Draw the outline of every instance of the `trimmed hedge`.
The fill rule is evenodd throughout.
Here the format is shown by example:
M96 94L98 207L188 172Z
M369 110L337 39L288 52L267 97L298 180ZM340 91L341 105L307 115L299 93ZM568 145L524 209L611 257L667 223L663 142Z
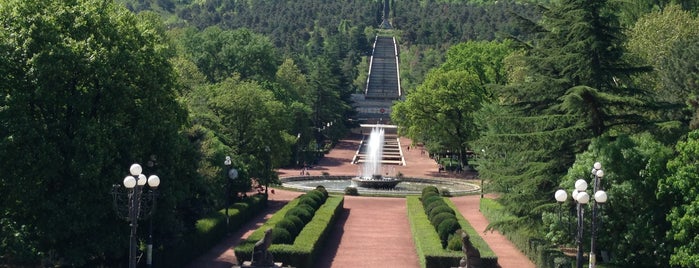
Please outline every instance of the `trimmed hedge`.
M263 211L267 204L267 195L256 195L248 198L242 202L236 203L229 207L229 226L226 230L226 219L225 208L213 213L209 216L201 219L196 222L194 232L183 235L178 243L166 247L154 262L163 267L178 267L190 262L220 242L225 236L227 232L235 231L259 212Z
M463 252L444 249L440 240L437 232L430 222L420 201L418 196L406 196L408 213L412 234L416 247L421 267L435 268L442 267L457 267L461 258L463 257ZM494 253L476 231L455 208L450 199L444 199L445 203L455 211L457 221L462 230L468 233L471 241L475 247L479 249L485 267L499 267L497 263L497 257Z
M281 262L285 265L290 265L296 267L314 267L314 264L322 249L325 240L340 213L343 209L344 200L344 196L329 196L323 205L315 212L315 216L305 226L298 235L292 244L272 244L269 249L273 256L275 262ZM240 262L244 261L251 260L254 244L262 238L265 230L272 228L283 219L287 212L297 205L299 199L297 198L288 204L272 216L268 221L255 231L245 240L238 246L234 249L236 257Z

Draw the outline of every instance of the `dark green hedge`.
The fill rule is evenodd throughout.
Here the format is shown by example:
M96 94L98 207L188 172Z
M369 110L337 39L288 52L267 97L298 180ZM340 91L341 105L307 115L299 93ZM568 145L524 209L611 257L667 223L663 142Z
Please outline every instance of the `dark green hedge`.
M428 219L420 200L418 196L408 196L407 201L408 215L411 227L411 230L420 262L421 267L435 268L442 267L457 267L464 254L460 251L455 251L444 249L437 232ZM497 257L495 254L475 230L456 209L450 199L446 199L443 201L456 212L456 217L461 229L469 234L471 241L475 247L479 249L484 263L484 267L499 267L497 263Z
M162 267L180 267L190 262L217 244L225 237L226 233L239 229L242 224L246 223L257 213L263 211L266 206L267 195L256 195L248 198L242 202L233 204L228 210L229 216L229 226L226 230L226 218L225 209L218 211L207 217L197 220L194 233L184 234L181 238L178 243L163 249L162 254L156 255L155 263Z
M330 196L320 208L316 211L312 220L306 224L292 244L274 244L270 246L269 250L273 255L275 262L282 262L285 266L290 265L296 267L314 267L314 264L323 247L323 244L332 227L343 208L344 200L344 196ZM299 199L295 199L275 214L263 225L254 232L234 250L237 258L239 262L251 260L252 252L255 243L261 239L264 231L275 226L278 222L282 220L287 212L297 205Z

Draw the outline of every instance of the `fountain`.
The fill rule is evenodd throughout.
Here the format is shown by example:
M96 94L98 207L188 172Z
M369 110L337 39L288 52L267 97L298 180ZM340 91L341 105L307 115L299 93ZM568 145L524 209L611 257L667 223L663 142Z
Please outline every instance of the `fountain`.
M352 178L351 180L354 185L366 188L379 189L393 189L401 180L397 178L385 177L381 174L382 170L381 162L383 157L384 135L384 127L378 126L373 127L369 137L365 152L366 158L364 162L361 174L357 177Z

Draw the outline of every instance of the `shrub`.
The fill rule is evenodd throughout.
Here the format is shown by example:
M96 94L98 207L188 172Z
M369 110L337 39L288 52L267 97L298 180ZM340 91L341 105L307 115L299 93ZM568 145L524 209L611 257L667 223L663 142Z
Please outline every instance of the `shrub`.
M321 204L323 204L327 198L327 196L320 191L318 190L313 190L309 192L304 195L312 198L317 201Z
M439 193L435 192L427 192L421 196L421 199L423 203L424 206L424 204L427 200L432 198L433 200L433 197L438 197L440 196Z
M345 188L344 193L347 195L353 196L357 196L359 195L358 191L356 187L349 186Z
M450 250L457 251L461 251L462 249L462 242L459 231L449 236L448 240L447 249Z
M441 197L437 194L433 194L435 195L429 195L423 198L422 199L423 206L427 207L428 206L434 202L441 201L442 197Z
M273 244L293 244L293 237L290 232L286 229L278 227L274 227L272 231L272 238Z
M303 225L296 225L296 223L288 218L289 217L294 217L298 218L298 217L291 215L287 215L287 217L286 217L280 221L275 225L275 228L279 228L286 229L289 233L291 237L296 237L303 227Z
M446 247L449 236L461 228L457 221L455 217L451 219L446 219L440 223L438 227L437 226L437 231L441 241L442 241L442 247Z
M312 219L314 212L313 208L307 205L303 204L299 204L299 205L293 208L287 212L287 215L294 215L301 219L302 220L304 224L309 222Z
M455 213L453 209L452 209L445 203L444 205L438 206L432 209L428 215L428 217L430 220L434 218L437 215L443 212L450 213L451 215L455 215Z
M447 212L443 212L434 216L432 219L427 218L431 221L429 222L434 226L435 230L444 220L449 219L456 219L454 214L449 213Z
M427 205L424 205L425 212L428 216L432 209L433 209L437 207L446 205L446 203L439 196L439 200L433 202Z
M328 191L326 189L323 185L320 185L315 188L315 190L316 190L323 194L326 200L329 196Z
M311 207L314 211L320 207L321 203L317 200L316 201L316 197L310 196L306 194L304 195L299 197L299 205L307 205Z
M428 186L422 189L422 194L423 196L427 193L431 192L436 193L438 193L438 191L437 187L433 186Z
M446 188L442 188L441 191L441 195L446 197L450 197L451 195L450 191L449 189L445 187Z
M295 215L288 214L284 216L284 219L286 219L294 223L294 225L298 227L299 228L299 232L305 226L304 222L299 217Z

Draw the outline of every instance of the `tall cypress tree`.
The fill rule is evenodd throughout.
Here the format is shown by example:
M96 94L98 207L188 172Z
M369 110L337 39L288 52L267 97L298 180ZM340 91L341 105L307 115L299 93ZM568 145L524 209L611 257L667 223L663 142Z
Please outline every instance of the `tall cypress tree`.
M501 202L521 220L535 220L541 213L533 208L552 203L553 192L560 180L574 161L575 155L585 149L591 138L607 133L620 133L637 130L649 124L644 116L650 108L649 94L631 85L629 77L646 69L631 66L624 61L622 44L623 36L612 6L605 0L565 0L546 9L540 22L532 23L537 30L532 41L523 44L526 48L521 55L513 57L525 73L507 86L496 89L500 102L483 111L486 130L480 143L486 152L486 159L481 167L481 176L492 180L491 189L502 193Z

